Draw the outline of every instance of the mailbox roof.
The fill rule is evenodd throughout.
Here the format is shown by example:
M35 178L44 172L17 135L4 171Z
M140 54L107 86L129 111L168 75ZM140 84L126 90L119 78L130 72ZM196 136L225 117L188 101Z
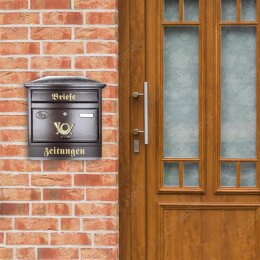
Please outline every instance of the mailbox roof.
M24 84L24 86L28 88L35 87L58 87L56 88L65 87L80 87L85 88L83 87L92 88L90 87L97 88L102 88L106 86L106 84L98 82L94 80L88 79L89 78L74 76L76 77L68 76L48 76Z

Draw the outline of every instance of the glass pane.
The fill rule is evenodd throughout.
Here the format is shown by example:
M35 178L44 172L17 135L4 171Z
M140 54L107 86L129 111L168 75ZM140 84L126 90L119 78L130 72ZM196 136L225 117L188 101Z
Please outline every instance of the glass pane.
M224 187L236 187L236 163L227 163L225 162L221 164L221 186Z
M199 167L198 163L184 163L184 187L198 187L199 185Z
M198 124L198 94L199 90L198 85L199 78L198 77L198 27L165 27L164 59L164 129L164 157L183 158L198 158L198 141L199 137Z
M184 20L187 21L197 21L199 20L198 15L198 0L185 0L184 3L184 16L185 16Z
M223 27L222 32L222 105L221 118L222 122L221 127L221 156L227 158L255 158L256 154L256 32L255 27Z
M164 166L164 186L168 186L179 187L179 163L165 163Z
M164 17L166 21L179 21L179 0L165 0L164 3Z
M222 20L227 21L235 21L236 19L236 0L222 0Z
M248 21L255 21L256 19L256 1L254 0L242 0L241 3L242 5L241 20Z
M241 162L240 167L241 172L240 170L241 179L240 183L241 187L256 187L256 164L254 163L242 163Z

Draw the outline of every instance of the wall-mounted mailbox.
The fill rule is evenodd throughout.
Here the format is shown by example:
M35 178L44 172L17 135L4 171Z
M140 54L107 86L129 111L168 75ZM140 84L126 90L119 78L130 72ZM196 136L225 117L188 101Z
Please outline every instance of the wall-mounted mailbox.
M29 110L29 158L34 159L90 159L102 157L102 88L107 85L82 77L47 77L25 84L25 87L29 89L28 94L29 102L28 106Z

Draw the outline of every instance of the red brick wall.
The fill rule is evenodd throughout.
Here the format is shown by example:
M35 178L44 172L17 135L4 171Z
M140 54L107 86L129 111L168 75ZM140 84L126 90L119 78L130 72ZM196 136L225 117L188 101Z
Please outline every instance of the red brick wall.
M0 259L117 259L118 239L118 192L117 179L118 161L117 72L117 7L116 0L0 0L0 190ZM22 83L48 75L75 75L86 76L107 83L108 87L104 90L103 113L103 159L99 161L30 161L27 157L27 95Z

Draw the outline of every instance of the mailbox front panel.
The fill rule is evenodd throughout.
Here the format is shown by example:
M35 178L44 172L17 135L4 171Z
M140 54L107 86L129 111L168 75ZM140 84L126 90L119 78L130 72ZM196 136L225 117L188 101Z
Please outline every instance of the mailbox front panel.
M80 143L99 142L99 120L98 109L70 108L69 109L63 108L45 109L37 108L33 108L32 111L32 135L31 139L32 143L75 143Z
M24 84L29 91L28 95L29 101L29 157L32 159L71 159L69 160L96 159L102 157L102 88L107 85L82 77L47 77Z

